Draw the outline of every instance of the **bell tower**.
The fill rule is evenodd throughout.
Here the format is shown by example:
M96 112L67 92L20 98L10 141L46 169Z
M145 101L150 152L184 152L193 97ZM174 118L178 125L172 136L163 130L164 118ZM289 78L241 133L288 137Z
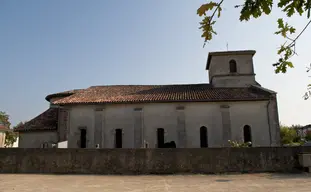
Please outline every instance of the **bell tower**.
M206 68L209 72L209 83L216 87L247 87L251 85L259 85L255 79L255 75L253 65L253 57L257 51L251 50L242 50L240 51L235 51L213 52L209 52L208 56Z

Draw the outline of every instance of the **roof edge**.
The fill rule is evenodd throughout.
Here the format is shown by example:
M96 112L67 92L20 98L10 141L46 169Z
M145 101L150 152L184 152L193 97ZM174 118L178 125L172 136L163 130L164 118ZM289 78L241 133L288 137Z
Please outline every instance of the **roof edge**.
M216 56L233 55L250 55L254 56L256 52L255 50L238 50L234 51L221 51L213 52L209 52L206 65L206 70L209 70L210 63L212 58L212 56Z
M84 90L82 89L74 89L72 90L67 91L56 93L50 94L45 97L45 100L49 102L50 102L51 99L55 97L64 97L72 95L78 91Z
M252 85L250 86L254 87L258 89L262 89L261 90L271 93L269 94L276 94L278 93L274 91L260 86L256 85Z

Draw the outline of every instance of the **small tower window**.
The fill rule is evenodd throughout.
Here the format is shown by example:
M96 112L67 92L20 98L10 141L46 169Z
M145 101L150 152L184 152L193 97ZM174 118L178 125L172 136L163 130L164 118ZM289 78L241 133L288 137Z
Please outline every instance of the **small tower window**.
M236 73L237 71L237 64L235 60L231 60L229 61L230 73Z
M251 131L251 127L249 125L245 125L243 129L244 139L244 143L250 142L251 143L250 146L252 146L252 140Z

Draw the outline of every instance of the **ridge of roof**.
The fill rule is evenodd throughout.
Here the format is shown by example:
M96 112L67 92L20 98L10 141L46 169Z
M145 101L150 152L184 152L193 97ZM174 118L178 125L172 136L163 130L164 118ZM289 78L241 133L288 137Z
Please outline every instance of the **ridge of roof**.
M117 86L115 87L120 86L184 86L201 85L207 85L212 86L212 84L208 83L180 83L181 84L175 83L177 84L122 84L112 85L114 84L106 85L99 85L91 86L88 88L97 87L110 87Z

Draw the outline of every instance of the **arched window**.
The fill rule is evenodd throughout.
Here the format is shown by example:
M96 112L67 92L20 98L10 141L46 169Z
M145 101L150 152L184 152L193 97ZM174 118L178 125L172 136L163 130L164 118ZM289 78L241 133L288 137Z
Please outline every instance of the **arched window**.
M208 135L207 128L204 126L203 125L200 129L200 147L203 148L207 148L208 146Z
M245 125L243 129L244 139L244 143L251 142L252 142L251 127L249 125ZM252 145L253 144L249 145L252 146Z
M236 73L237 71L237 64L235 60L231 60L229 61L230 73Z
M116 129L115 132L115 148L122 148L122 129Z
M164 129L162 128L158 128L157 131L157 144L158 148L163 148L164 144Z

